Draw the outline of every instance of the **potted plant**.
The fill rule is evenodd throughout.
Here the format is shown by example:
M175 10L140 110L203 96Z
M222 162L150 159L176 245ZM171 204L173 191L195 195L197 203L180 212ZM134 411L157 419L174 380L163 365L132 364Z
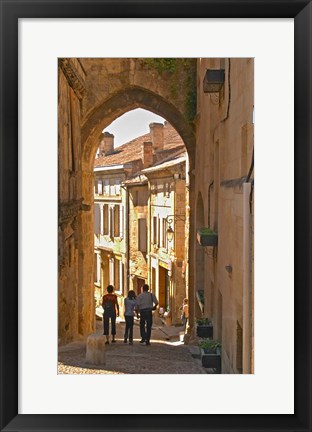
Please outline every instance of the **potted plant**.
M218 234L214 231L208 227L204 227L197 229L197 239L198 243L202 246L216 246L218 243Z
M208 368L215 369L217 374L221 374L221 344L215 340L206 339L199 342L199 347L201 351L201 358L203 367Z
M201 317L203 318L197 318L196 323L197 327L196 328L196 334L198 337L205 338L212 338L213 336L213 328L211 320L208 318Z

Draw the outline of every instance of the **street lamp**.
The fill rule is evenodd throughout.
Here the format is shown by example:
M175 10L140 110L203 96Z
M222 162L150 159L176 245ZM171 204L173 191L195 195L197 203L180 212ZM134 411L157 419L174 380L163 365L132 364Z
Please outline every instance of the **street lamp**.
M167 230L167 236L168 242L172 242L173 241L174 231L171 225L173 222L179 220L185 222L185 217L181 215L168 215L166 218L166 220L169 225L168 229Z
M167 236L168 242L172 242L173 240L174 231L173 230L171 226L169 226L167 230Z

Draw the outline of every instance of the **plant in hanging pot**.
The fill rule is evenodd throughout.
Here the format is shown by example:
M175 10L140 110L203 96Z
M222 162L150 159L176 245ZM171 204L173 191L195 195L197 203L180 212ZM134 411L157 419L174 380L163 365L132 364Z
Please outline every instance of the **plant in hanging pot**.
M215 369L217 374L221 374L221 345L218 341L214 340L205 339L201 341L198 344L201 351L202 366L206 368Z
M205 318L201 317L203 318L198 318L196 321L196 334L198 337L207 338L212 338L213 336L213 328L211 320L209 318Z
M197 228L197 239L198 243L202 246L216 246L218 243L218 234L210 228L208 227Z

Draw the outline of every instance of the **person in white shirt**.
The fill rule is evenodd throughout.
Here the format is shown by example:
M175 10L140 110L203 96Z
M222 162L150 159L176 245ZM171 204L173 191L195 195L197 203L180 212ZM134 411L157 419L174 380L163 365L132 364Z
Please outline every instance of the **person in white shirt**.
M158 304L158 301L156 297L153 293L149 292L149 285L145 284L143 286L143 292L139 295L138 295L136 299L137 307L140 313L140 327L141 339L140 343L146 343L146 345L150 345L151 332L152 326L152 310L155 310Z
M125 311L124 316L125 314L125 320L126 324L124 338L124 343L128 343L127 342L129 336L129 344L132 345L133 343L133 332L134 318L134 314L136 311L136 296L134 290L129 290L128 295L124 300Z

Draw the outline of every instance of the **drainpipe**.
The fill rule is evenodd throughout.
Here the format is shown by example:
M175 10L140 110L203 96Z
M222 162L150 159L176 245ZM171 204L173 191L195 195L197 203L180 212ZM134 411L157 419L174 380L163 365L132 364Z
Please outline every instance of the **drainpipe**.
M243 186L243 374L250 374L251 372L252 339L252 301L251 258L251 218L250 205L251 183L244 183Z

